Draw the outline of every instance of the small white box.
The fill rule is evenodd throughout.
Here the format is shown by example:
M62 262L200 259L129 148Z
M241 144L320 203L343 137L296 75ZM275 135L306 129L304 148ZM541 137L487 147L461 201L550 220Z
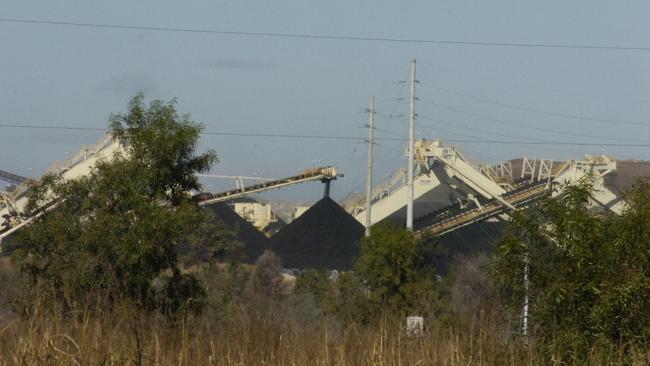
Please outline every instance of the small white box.
M421 337L423 334L423 326L424 320L422 316L408 316L406 320L406 330L407 336L412 337Z

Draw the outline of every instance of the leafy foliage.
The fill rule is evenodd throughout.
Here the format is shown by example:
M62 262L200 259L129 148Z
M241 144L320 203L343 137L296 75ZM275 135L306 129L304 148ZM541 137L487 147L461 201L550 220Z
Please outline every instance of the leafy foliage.
M418 241L410 231L391 224L374 226L371 235L365 238L362 243L362 253L356 264L356 269L359 276L370 289L370 298L375 302L398 312L413 311L421 312L430 311L432 303L436 303L435 278L435 273L427 256L432 254L430 241Z
M322 314L339 320L345 324L356 323L368 324L378 311L376 304L369 299L369 290L362 282L358 275L353 272L346 272L340 273L336 279L330 278L325 271L310 270L299 276L294 291L297 297L308 295L313 297L314 301L321 310Z
M198 156L195 152L201 126L191 121L187 115L180 116L176 113L174 102L166 103L155 101L146 106L142 95L137 95L130 101L128 114L112 116L112 134L123 144L125 152L117 155L110 161L100 161L87 176L65 181L57 176L47 176L30 190L29 209L35 210L54 201L55 208L45 213L32 225L23 230L20 237L21 246L16 252L14 258L24 272L29 274L35 289L43 298L61 302L70 308L78 304L87 304L89 300L113 302L119 299L129 299L146 308L158 306L174 311L183 307L181 303L190 298L197 304L202 294L196 281L186 275L181 275L177 267L176 245L194 231L204 218L201 212L189 198L188 191L200 188L195 173L207 171L217 156L211 151Z
M286 286L284 283L282 273L282 263L279 257L269 250L266 250L256 261L248 286L248 291L252 294L259 296L263 299L268 300L275 301L280 298L283 293L286 293Z
M460 257L455 263L449 277L445 278L443 284L448 286L448 290L449 310L454 316L454 320L463 321L473 325L479 324L484 321L493 319L503 323L503 310L491 271L493 258L481 253L470 257Z
M176 247L181 263L185 266L189 266L207 262L218 261L223 261L238 262L243 256L243 243L238 240L237 233L238 228L230 226L219 220L211 210L201 210L202 220L196 224L194 230L182 241Z
M523 282L525 261L529 261L531 321L542 347L563 359L585 359L590 349L647 348L650 343L650 267L650 185L646 182L639 182L626 194L627 208L621 216L590 212L587 207L592 186L588 179L576 185L566 186L562 195L545 201L535 210L515 215L506 236L499 245L496 267L496 277L512 311L516 315L521 309L525 291Z
M130 100L128 113L113 115L110 122L113 136L127 146L129 159L142 168L146 169L148 194L152 198L162 199L175 205L185 200L188 192L199 189L200 185L195 173L206 172L217 160L216 155L212 150L200 155L195 154L202 127L191 120L189 114L178 115L175 108L175 99L168 103L158 100L153 100L147 108L144 103L144 97L141 93Z

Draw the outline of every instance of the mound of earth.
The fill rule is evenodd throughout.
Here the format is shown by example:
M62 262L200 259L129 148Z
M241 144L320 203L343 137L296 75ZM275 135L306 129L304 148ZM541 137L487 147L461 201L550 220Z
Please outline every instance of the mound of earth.
M277 220L274 222L272 222L263 229L263 231L268 237L272 236L276 234L286 226L287 226L287 223L279 216L277 216Z
M281 230L271 238L271 249L281 258L285 268L291 268L350 269L360 253L359 241L364 236L364 227L340 206L330 198L323 198L295 220Z
M612 185L620 192L630 189L637 179L650 179L650 161L619 160L617 163L617 169L616 174L613 180Z
M270 246L270 241L264 234L240 216L226 203L222 202L205 206L205 208L211 210L219 220L229 226L233 227L237 232L237 239L242 242L244 249L244 261L247 263L254 263L259 256Z

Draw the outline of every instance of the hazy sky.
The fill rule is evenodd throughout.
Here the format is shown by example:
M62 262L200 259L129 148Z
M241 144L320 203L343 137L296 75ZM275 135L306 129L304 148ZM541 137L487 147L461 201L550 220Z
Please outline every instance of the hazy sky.
M472 46L299 39L107 29L0 22L0 124L105 127L110 113L124 111L129 97L141 89L149 99L178 97L178 111L188 112L209 131L365 136L366 109L370 95L377 96L377 137L407 137L407 86L400 82L408 79L410 58L418 60L418 137L452 139L573 141L634 144L650 142L650 51L626 51ZM0 18L10 18L256 32L297 33L470 41L635 46L650 46L650 1L407 1L157 1L47 1L2 1ZM332 187L335 199L365 186L366 144L348 141L208 136L202 138L202 148L215 148L220 158L214 174L282 177L316 164L336 164L347 176ZM101 132L41 130L0 127L0 169L38 178L49 164L101 138ZM618 158L650 158L648 147L604 147L538 146L522 144L501 145L459 142L460 149L473 159L494 162L524 155L560 159L604 152ZM381 141L376 148L376 180L380 180L404 162L403 141ZM268 196L316 200L323 190L318 183L272 193ZM566 114L641 124L626 124L560 117L552 114ZM232 186L230 181L210 181L214 190ZM482 99L523 108L517 109L486 103ZM521 109L549 112L545 115Z

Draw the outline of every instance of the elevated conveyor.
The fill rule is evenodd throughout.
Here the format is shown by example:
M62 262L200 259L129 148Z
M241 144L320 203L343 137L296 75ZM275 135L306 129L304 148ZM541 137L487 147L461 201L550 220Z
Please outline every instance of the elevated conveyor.
M29 181L29 179L12 173L6 171L0 170L0 180L2 180L11 184L18 185L22 184L25 182Z
M248 186L242 186L235 189L219 193L201 193L197 195L199 200L199 205L202 206L230 200L241 197L287 186L297 184L313 181L329 182L343 175L338 173L334 167L329 166L327 167L320 167L306 170L296 175L280 179L264 181L264 182Z
M56 205L55 201L56 197L51 197L51 201L31 214L25 212L28 200L25 194L29 187L23 184L29 181L11 173L0 171L1 178L10 182L22 183L14 193L3 193L0 197L0 240L16 231ZM219 193L199 193L197 197L201 206L225 201L244 196L301 183L313 181L321 181L327 183L343 175L337 172L336 168L328 166L304 170L300 173L290 177L274 180L269 180L249 186L239 184L237 189ZM74 179L88 174L99 160L110 160L118 153L124 153L124 147L108 134L94 146L86 146L67 160L62 162L55 162L45 173L60 176L64 179Z
M438 140L431 141L421 140L416 143L416 162L418 171L414 178L414 193L416 212L414 227L419 236L425 232L435 235L441 235L472 223L495 216L506 217L508 211L515 210L547 194L556 195L561 193L564 184L575 184L588 176L594 182L589 205L597 209L605 209L620 215L625 205L619 196L606 185L607 177L616 172L616 161L606 156L587 156L582 160L573 160L554 166L552 160L523 159L520 181L513 181L512 165L507 163L494 167L476 166L470 163L456 148L447 146ZM382 188L376 190L372 198L372 212L371 223L374 224L387 218L400 219L397 214L406 204L406 186L404 178L399 185L391 182L390 189ZM365 222L365 200L360 200L348 206L348 211L360 222ZM549 190L551 186L559 188L555 190Z
M414 177L414 193L416 217L429 213L431 208L427 211L418 201L427 200L439 207L449 205L460 200L468 200L473 201L478 199L495 200L502 205L514 209L507 201L501 197L507 192L505 187L473 166L456 148L444 145L440 140L422 140L415 143L415 160L417 173ZM406 179L399 181L393 179L387 186L376 191L372 198L371 225L379 222L398 212L407 204L407 192ZM360 222L365 223L365 200L346 205L349 212Z
M267 180L261 183L248 186L240 185L235 189L218 193L200 193L195 196L200 206L208 205L213 203L222 202L253 194L297 184L313 181L329 182L343 176L343 174L337 172L335 167L328 166L308 169L296 175L276 180ZM83 155L77 154L75 160L64 163L56 163L49 171L58 174L68 179L86 175L98 159L109 159L118 151L122 151L121 146L116 142L108 143L104 142L97 145L101 148L92 150L85 149ZM27 203L27 197L21 197L20 199L0 207L0 212L5 216L3 225L0 229L0 240L26 225L41 214L52 208L51 203L36 212L33 216L24 217L24 209Z
M45 174L52 174L60 176L64 179L73 179L88 174L99 160L110 160L118 153L124 151L123 146L108 133L97 144L90 146L85 146L67 160L54 162L47 170ZM46 210L52 207L51 203L46 204L44 208L34 215L30 216L25 212L28 200L26 194L29 180L22 180L21 184L15 191L0 198L0 240L9 235L30 222L36 217ZM53 201L56 197L51 197Z
M547 182L537 182L521 186L503 195L503 199L508 202L509 206L505 206L500 202L495 199L490 200L480 205L480 207L473 206L465 207L460 207L460 205L454 205L441 209L426 216L419 218L414 224L416 236L430 235L437 236L443 235L450 232L479 221L505 213L512 207L519 208L550 193L550 189Z

